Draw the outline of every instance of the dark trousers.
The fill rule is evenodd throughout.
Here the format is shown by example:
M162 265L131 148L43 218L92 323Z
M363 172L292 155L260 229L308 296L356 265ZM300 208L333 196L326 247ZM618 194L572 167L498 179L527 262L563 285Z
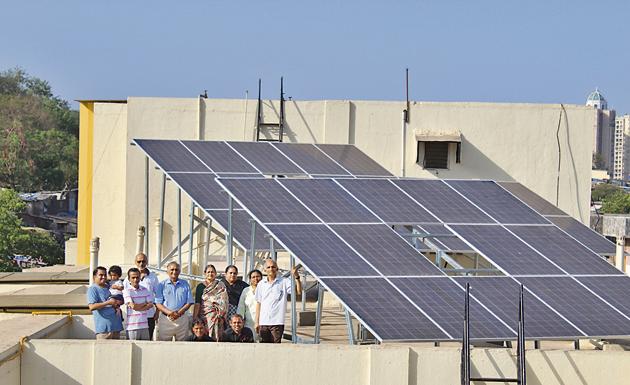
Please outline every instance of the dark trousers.
M263 343L281 343L282 338L284 330L284 325L260 325L259 329L261 341Z
M155 319L152 317L148 319L149 333L149 337L151 341L153 340L153 336L156 323Z

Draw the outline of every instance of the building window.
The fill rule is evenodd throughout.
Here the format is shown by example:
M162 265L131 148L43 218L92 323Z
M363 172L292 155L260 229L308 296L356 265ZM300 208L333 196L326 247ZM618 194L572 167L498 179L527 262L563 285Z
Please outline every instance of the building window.
M421 164L426 169L448 169L448 162L449 142L433 141L428 141L426 142L418 142L418 150L417 163ZM421 153L422 146L424 150L422 156Z

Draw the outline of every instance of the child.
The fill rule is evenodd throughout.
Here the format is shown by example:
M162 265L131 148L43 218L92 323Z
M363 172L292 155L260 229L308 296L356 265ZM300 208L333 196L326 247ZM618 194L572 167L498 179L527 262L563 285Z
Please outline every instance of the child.
M122 271L121 267L116 265L112 265L108 271L109 277L109 288L110 294L109 298L115 299L117 303L114 307L118 315L122 318L122 313L120 307L124 302L122 289L124 289L122 280L120 279L122 275Z
M199 319L195 319L192 324L192 335L188 337L186 341L197 342L216 342L213 338L208 335L208 331L203 320Z

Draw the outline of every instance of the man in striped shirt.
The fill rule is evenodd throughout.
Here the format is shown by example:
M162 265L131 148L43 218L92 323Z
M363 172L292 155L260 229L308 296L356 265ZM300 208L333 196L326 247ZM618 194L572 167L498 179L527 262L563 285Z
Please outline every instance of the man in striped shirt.
M123 295L124 301L127 306L127 336L129 340L149 340L149 328L147 314L149 310L153 308L154 296L152 292L146 288L140 285L140 271L136 268L129 268L128 275L129 286L123 290Z

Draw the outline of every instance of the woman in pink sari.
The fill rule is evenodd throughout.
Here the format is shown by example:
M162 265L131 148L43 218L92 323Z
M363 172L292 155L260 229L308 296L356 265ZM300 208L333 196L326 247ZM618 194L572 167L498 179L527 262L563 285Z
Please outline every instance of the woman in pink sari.
M208 330L209 336L219 341L225 327L225 319L228 309L228 296L226 287L221 281L216 279L216 268L211 264L206 266L205 273L206 278L204 282L198 285L196 291L196 302L194 313L194 317L199 317L205 320Z

